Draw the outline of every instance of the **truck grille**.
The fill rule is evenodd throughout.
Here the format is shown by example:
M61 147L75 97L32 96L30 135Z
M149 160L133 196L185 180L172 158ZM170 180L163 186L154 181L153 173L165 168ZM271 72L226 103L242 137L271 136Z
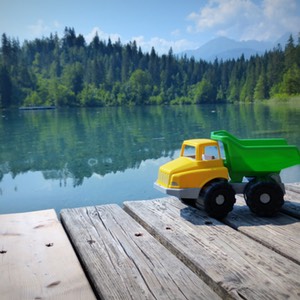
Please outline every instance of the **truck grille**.
M167 187L169 183L169 174L164 172L161 170L160 169L158 176L158 180L157 180L160 185Z

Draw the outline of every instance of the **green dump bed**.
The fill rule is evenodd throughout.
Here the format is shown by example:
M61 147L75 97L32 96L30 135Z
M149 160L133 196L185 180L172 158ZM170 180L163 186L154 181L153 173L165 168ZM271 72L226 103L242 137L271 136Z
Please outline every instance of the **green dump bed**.
M272 173L278 173L285 168L300 164L300 154L298 148L293 145L288 145L286 140L281 138L259 139L238 139L224 130L216 131L211 133L211 139L223 142L225 157L224 165L228 168L231 179L234 182L241 182L243 177L262 177Z

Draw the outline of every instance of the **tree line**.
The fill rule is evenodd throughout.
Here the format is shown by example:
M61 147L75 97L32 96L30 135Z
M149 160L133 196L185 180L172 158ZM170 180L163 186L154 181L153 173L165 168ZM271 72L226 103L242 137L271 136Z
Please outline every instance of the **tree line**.
M159 55L153 47L150 52L144 53L135 41L123 45L120 40L113 43L110 39L106 41L101 40L97 34L88 45L82 34L76 34L74 28L66 27L62 39L55 34L30 41L25 41L21 46L18 40L2 34L0 53L0 107L4 108L24 106L35 106L52 105L60 107L81 107L141 105L183 104L250 102L273 98L284 99L291 96L300 94L300 34L297 42L290 36L284 48L280 45L262 55L255 55L246 60L243 55L237 59L230 59L225 61L216 59L212 62L175 55L171 48L167 54Z

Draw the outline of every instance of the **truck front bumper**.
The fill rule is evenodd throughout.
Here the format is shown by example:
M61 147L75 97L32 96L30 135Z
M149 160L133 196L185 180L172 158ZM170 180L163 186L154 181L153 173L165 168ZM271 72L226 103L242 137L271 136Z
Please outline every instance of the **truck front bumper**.
M163 193L172 196L174 196L180 199L197 199L199 195L200 191L200 188L192 188L180 189L170 188L166 188L160 185L155 182L154 184L154 188Z

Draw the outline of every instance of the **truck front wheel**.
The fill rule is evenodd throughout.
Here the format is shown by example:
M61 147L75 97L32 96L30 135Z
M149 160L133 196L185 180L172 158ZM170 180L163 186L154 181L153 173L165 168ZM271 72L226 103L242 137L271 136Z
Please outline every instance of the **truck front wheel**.
M258 182L250 182L248 187L246 187L245 196L246 203L251 211L259 216L266 217L270 217L274 215L279 211L282 206L284 202L284 194L282 190L278 184L271 182L256 181Z
M234 204L236 200L235 197L235 193L233 189L228 182L224 181L218 182L213 182L207 186L201 191L200 195L196 201L196 206L200 208L204 208L208 215L215 218L220 219L224 218L233 208Z

